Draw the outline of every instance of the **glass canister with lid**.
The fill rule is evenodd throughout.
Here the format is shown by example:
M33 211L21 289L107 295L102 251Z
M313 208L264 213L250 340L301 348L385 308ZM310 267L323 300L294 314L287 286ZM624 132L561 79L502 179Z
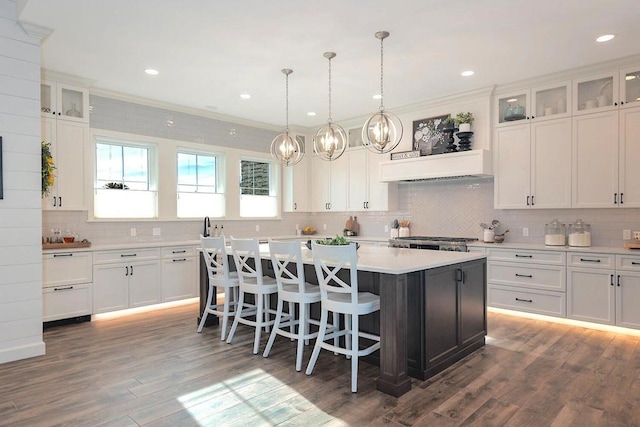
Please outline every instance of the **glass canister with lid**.
M569 246L582 247L587 247L591 246L591 225L583 222L582 219L578 219L574 224L570 224L569 227L568 242Z
M549 224L545 224L545 245L552 246L562 246L566 245L566 228L564 223L560 223L557 219L553 219Z

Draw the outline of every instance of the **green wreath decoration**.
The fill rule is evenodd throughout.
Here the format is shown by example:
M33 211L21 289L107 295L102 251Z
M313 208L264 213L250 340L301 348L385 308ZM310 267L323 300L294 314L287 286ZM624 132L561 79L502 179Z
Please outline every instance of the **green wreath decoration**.
M51 152L50 145L52 144L42 141L41 146L42 168L42 185L41 189L43 197L47 195L50 189L54 182L54 170L56 169Z

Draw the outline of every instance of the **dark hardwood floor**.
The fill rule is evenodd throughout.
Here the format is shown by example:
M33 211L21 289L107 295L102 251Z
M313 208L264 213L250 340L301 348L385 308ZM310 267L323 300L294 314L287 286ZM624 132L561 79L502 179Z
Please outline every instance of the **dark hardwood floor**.
M375 390L376 367L361 362L358 394L350 393L350 362L322 351L312 377L295 371L295 344L279 336L269 359L251 354L252 333L247 327L240 327L232 345L220 341L219 327L208 328L201 334L196 333L197 304L183 306L108 320L50 328L44 334L48 354L44 356L0 365L0 426L220 426L319 425L518 426L640 426L640 337L616 334L493 313L489 313L488 345L427 382L412 380L412 391L397 399ZM311 351L310 345L305 352L305 365Z

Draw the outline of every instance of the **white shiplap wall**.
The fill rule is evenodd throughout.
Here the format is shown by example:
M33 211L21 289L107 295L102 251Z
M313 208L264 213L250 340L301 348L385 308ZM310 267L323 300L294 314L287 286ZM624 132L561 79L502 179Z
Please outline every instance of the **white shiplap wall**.
M27 35L16 21L16 3L11 0L0 0L0 134L3 140L3 178L4 196L0 203L0 363L12 361L44 354L45 347L42 337L42 275L40 169L40 41Z

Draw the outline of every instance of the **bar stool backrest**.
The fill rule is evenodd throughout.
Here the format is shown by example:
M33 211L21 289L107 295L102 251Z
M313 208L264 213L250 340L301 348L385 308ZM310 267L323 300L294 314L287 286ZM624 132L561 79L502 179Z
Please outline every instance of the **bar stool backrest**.
M259 247L259 243L257 238L247 239L236 239L232 237L230 239L233 256L240 283L241 284L254 284L263 285L263 275Z
M202 251L210 279L216 281L229 278L229 267L225 247L225 240L224 236L216 237L203 237L201 234L200 238Z
M321 245L313 241L312 246L313 256L316 273L320 288L322 301L326 299L329 292L333 292L347 294L351 294L351 303L356 307L358 300L357 264L356 243L351 243L348 245ZM344 269L349 269L349 284L341 279L337 274Z
M297 285L299 293L304 293L305 282L304 269L302 258L301 247L300 242L296 241L285 242L269 240L269 244L270 254L278 286L278 290L282 291L284 285ZM295 268L288 269L290 265L295 266ZM295 272L290 271L295 269Z

